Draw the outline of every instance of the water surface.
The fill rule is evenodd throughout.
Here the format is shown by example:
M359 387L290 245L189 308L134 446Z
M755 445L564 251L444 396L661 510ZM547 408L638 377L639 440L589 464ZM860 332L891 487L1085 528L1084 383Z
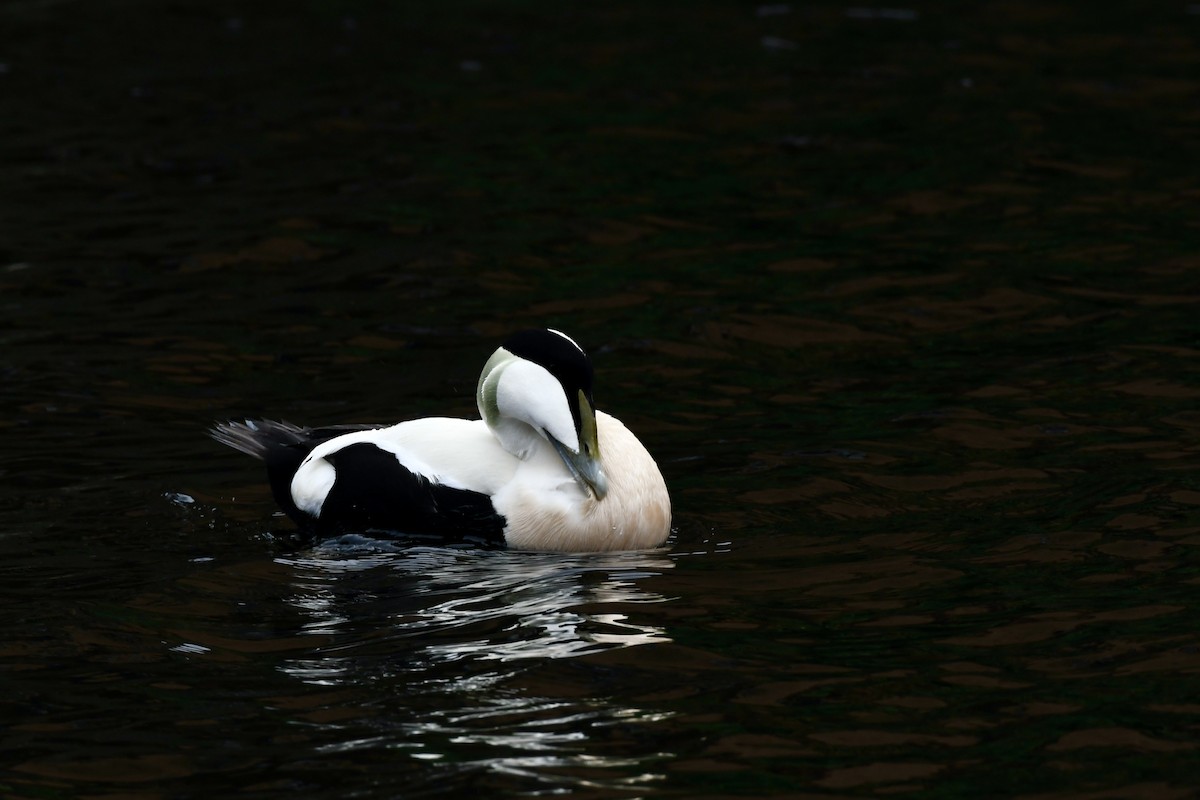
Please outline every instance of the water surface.
M11 3L0 11L8 42L0 54L0 158L7 188L0 223L0 567L8 610L0 650L0 794L16 797L456 797L479 791L506 796L1175 798L1195 794L1200 648L1193 622L1200 583L1197 191L1200 15L1190 6L935 3L907 8L721 3L458 3L419 9L374 2L112 3ZM265 415L314 424L470 413L480 365L506 333L532 324L563 328L594 353L597 405L626 421L658 457L675 500L675 535L661 551L563 555L393 545L365 539L306 544L275 513L257 464L206 439L212 419Z

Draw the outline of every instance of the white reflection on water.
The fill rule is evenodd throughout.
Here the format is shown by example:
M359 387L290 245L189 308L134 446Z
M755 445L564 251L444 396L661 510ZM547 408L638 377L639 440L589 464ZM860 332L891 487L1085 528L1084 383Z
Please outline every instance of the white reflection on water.
M341 638L369 618L374 623L368 639L420 640L416 651L408 651L412 669L460 660L497 661L570 658L606 650L670 641L662 628L632 621L625 605L666 602L666 597L642 587L641 582L674 567L662 551L606 554L549 554L424 547L380 551L342 543L315 550L305 557L279 560L296 569L295 594L288 601L307 617L303 631ZM294 665L307 681L323 671L325 679L335 681L341 670L338 650L363 646L368 641L351 638L320 650L319 664Z
M663 628L637 620L637 606L669 600L645 586L674 563L663 551L605 554L548 554L431 547L392 548L382 541L344 540L280 562L295 571L289 603L303 616L302 631L319 642L306 656L285 662L283 671L312 685L369 687L373 704L387 706L366 731L348 729L319 747L320 753L395 750L440 771L461 775L482 771L557 791L580 786L638 787L659 777L645 766L666 756L628 743L629 729L656 723L667 715L614 698L578 690L592 672L572 673L568 697L555 696L562 680L539 671L540 667L608 650L670 642Z

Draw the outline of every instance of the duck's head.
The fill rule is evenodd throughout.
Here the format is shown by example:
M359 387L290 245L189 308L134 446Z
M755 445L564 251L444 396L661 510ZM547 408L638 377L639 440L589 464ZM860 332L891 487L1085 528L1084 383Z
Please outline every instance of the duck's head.
M555 330L539 329L515 333L493 354L484 367L477 388L477 402L481 416L506 449L523 459L542 439L552 445L580 486L599 500L607 493L607 479L600 465L600 454L592 392L593 372L589 358L573 339Z

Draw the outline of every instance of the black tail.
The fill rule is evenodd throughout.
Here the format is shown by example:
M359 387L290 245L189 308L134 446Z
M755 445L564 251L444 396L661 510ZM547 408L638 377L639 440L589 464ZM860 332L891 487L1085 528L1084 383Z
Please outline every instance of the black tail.
M291 495L291 480L306 456L319 444L340 435L355 431L375 429L383 426L373 425L344 425L319 428L305 428L283 421L247 420L243 422L216 423L208 432L216 441L265 462L272 494L279 507L302 528L311 528L313 521L311 517L298 509Z
M304 452L311 450L316 443L312 439L310 430L285 422L278 422L266 420L247 420L243 422L232 422L218 423L210 429L210 435L217 441L241 452L262 460L268 460L268 455L273 449L282 448L302 447L311 442Z

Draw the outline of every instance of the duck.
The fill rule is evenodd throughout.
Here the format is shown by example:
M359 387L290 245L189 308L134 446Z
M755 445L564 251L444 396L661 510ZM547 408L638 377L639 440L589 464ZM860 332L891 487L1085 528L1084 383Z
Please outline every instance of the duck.
M274 500L304 533L325 537L353 534L393 534L403 537L483 544L522 550L581 552L653 549L665 543L671 532L671 502L663 475L645 446L622 422L593 406L593 366L585 350L570 336L552 328L520 331L505 339L485 363L475 391L480 419L425 417L386 426L356 424L309 428L267 419L216 423L209 431L215 441L263 461Z

